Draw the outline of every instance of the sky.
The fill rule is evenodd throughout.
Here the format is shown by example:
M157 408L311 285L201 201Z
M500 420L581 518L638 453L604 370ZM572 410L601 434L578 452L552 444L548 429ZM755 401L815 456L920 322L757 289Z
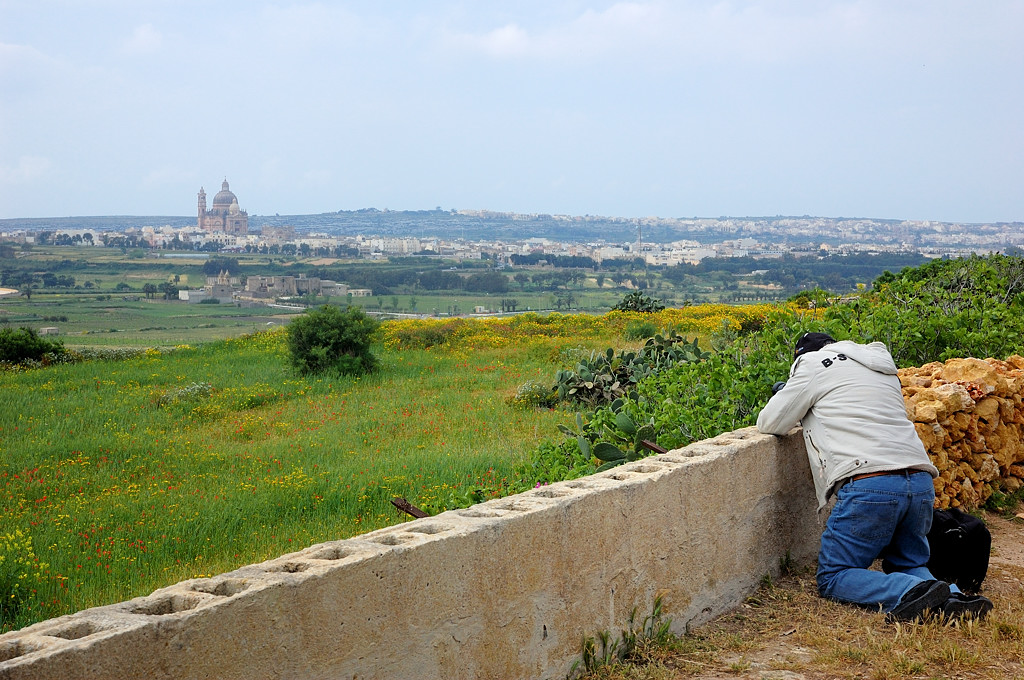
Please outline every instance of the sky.
M519 0L514 3L459 0L301 2L245 0L0 0L0 218L96 215L193 215L201 186L212 198L225 178L249 215L308 214L375 207L390 210L457 209L629 217L813 215L969 222L1024 221L1024 0L849 0L649 1Z

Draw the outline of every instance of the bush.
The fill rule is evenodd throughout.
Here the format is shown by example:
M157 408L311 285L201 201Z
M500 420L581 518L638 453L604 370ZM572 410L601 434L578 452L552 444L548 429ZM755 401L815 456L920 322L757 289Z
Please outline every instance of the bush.
M653 323L649 321L638 321L628 322L624 330L623 337L627 340L633 341L638 340L645 340L653 337L657 334L658 330L657 326Z
M613 310L624 311L631 311L645 313L651 313L660 311L665 309L665 305L660 301L647 295L641 291L633 291L625 296L618 304L613 307Z
M360 375L374 370L378 362L370 351L371 337L379 325L378 321L369 317L358 307L349 307L343 311L332 305L325 305L293 320L288 326L288 345L292 364L302 375L325 373L344 375Z
M27 362L46 362L54 359L65 353L65 349L60 341L51 341L39 336L35 330L27 327L16 329L6 328L0 329L0 363L20 364Z

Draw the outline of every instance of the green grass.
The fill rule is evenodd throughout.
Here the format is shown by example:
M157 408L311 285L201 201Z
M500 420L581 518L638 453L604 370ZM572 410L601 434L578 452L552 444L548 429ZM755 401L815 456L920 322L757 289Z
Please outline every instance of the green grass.
M415 504L440 510L474 487L499 495L514 466L542 439L558 437L554 424L567 418L558 412L513 410L505 401L525 380L550 380L554 367L543 344L530 351L487 350L440 354L427 351L378 352L384 369L368 378L299 379L287 367L281 333L261 333L254 336L120 362L93 362L0 374L0 555L8 557L0 568L2 630L16 628L41 619L138 596L183 579L214 574L324 541L340 539L406 520L389 502L402 495Z
M97 294L37 295L30 300L18 298L0 300L0 322L13 327L26 326L34 328L56 326L60 332L59 339L68 347L97 346L150 347L207 342L234 337L264 329L272 324L286 325L295 314L268 307L245 308L232 305L202 305L158 299L124 300L121 294L111 294L111 300L96 300Z

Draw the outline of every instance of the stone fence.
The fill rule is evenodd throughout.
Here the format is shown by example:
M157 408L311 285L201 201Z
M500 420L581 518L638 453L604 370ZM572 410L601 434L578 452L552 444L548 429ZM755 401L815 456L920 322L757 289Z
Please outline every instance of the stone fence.
M528 492L307 549L210 578L185 581L137 599L46 621L0 636L0 679L211 678L256 680L264 678L563 678L580 654L582 637L607 630L616 634L627 626L634 609L639 619L649 614L658 595L678 634L739 604L766 574L777 574L783 558L804 564L815 556L819 532L813 488L801 436L772 437L747 428L581 479L549 485Z
M1024 484L1024 357L1013 355L1004 361L995 359L960 358L899 370L907 417L914 421L918 434L940 474L935 481L936 505L941 508L953 506L969 510L979 507L995 492L1017 492Z

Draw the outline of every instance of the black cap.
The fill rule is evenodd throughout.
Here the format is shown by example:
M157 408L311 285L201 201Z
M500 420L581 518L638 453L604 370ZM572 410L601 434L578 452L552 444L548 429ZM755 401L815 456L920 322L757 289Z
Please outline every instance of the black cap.
M819 350L828 344L835 342L833 337L825 333L804 333L798 340L796 344L794 356L798 357L805 353Z

